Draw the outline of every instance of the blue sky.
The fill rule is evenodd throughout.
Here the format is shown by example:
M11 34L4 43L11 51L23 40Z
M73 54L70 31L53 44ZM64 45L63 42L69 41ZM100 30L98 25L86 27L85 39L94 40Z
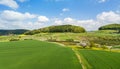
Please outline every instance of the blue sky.
M85 29L90 31L93 30L97 30L100 26L113 23L120 23L120 0L0 0L0 29L18 29L22 28L27 29L36 29L47 26L54 25L71 24L80 26L85 27Z

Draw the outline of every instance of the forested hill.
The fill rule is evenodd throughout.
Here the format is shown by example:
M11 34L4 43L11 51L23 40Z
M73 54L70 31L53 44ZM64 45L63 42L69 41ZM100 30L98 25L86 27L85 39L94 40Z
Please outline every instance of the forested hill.
M85 29L83 27L71 25L59 25L55 26L51 26L43 28L37 29L38 30L29 31L24 34L29 35L31 35L39 33L59 33L70 32L77 33L81 33L85 32Z
M118 30L119 33L120 31L120 24L108 24L110 25L106 25L99 28L99 30Z
M22 34L30 30L21 29L17 29L15 30L0 30L0 35L4 35L15 34Z
M110 25L106 25L99 28L99 30L120 30L120 24L108 24Z

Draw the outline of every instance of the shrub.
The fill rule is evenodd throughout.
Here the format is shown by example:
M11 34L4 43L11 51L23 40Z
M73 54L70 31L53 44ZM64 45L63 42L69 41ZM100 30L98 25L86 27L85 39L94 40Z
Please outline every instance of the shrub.
M19 41L19 39L12 38L8 41Z
M95 43L91 41L90 42L89 48L90 46L90 48L95 47L96 47Z
M107 49L109 48L104 45L100 47L103 49Z
M71 42L75 41L73 40L75 39L66 39L66 41Z
M32 39L23 39L26 40L34 40Z

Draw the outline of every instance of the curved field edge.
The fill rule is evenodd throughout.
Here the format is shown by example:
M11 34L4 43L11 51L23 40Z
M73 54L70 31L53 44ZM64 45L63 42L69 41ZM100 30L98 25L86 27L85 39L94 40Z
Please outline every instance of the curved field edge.
M82 67L82 69L92 69L92 67L84 57L78 50L74 49L72 49L75 53L77 57L78 58L80 63Z
M92 67L92 69L119 69L120 65L119 67L120 63L120 53L110 52L105 51L93 50L79 50L79 52L78 50L79 54L83 56L83 57ZM87 68L90 69L91 69L91 68Z
M80 65L78 60L71 48L67 48L59 45L57 44L49 43L41 41L31 40L26 40L24 41L7 42L0 42L0 69L82 69L81 65Z

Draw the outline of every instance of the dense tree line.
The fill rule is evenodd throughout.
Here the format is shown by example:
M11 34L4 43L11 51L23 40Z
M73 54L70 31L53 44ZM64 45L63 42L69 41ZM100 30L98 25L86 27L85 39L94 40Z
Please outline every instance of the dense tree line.
M108 24L110 25L106 25L99 28L99 30L118 30L119 34L120 32L120 24Z
M39 33L59 33L70 32L77 33L81 33L85 32L85 29L79 26L69 25L59 25L57 26L52 26L43 28L36 30L26 32L25 34L30 35L36 34Z
M23 34L28 31L30 30L21 29L17 29L15 30L0 30L0 35L4 35L15 34Z

